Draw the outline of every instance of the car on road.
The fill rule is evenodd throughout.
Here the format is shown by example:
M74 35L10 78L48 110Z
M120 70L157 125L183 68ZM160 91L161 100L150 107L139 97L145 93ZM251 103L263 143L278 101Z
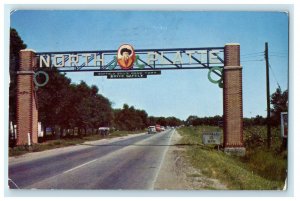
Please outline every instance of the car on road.
M164 126L161 126L161 131L165 131L166 130Z
M149 126L148 129L148 134L152 134L156 133L156 130L155 126Z
M105 136L109 135L110 128L108 127L99 127L99 131L100 135Z

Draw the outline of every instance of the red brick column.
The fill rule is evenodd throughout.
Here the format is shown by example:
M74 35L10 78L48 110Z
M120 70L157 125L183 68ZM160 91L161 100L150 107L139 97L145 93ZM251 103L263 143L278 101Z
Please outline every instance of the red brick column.
M242 68L240 65L240 44L226 44L224 51L224 72L223 76L224 82L223 94L224 114L224 152L236 155L245 155L245 149L243 145L243 116L242 83Z
M28 133L30 133L31 143L37 143L38 133L37 134L38 120L38 115L36 94L35 93L33 79L34 71L33 71L36 65L35 52L32 50L26 49L20 51L20 63L19 70L17 73L17 133L17 145L28 145Z

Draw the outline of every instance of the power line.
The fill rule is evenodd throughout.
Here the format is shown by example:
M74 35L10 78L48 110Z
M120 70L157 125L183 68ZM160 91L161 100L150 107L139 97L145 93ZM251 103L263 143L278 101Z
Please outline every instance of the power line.
M254 59L252 60L241 60L241 62L249 62L260 61L264 61L264 59Z
M253 56L255 55L251 56L252 55L246 56L241 56L241 58L252 58L263 57L263 54L259 55L257 55Z
M284 52L274 51L270 51L271 54L275 53L276 54L283 54L287 55L288 53L289 52Z
M241 56L252 55L263 54L265 52L263 51L261 52L257 52L249 53L241 54Z
M258 52L256 53L252 53L241 55L241 58L242 62L246 62L257 61L262 61L264 60L259 58L263 58L264 55L263 52Z
M268 56L277 57L287 57L287 55L277 55L271 54Z
M273 76L279 88L281 88L278 81L272 68L270 63L269 62L269 67L271 70Z

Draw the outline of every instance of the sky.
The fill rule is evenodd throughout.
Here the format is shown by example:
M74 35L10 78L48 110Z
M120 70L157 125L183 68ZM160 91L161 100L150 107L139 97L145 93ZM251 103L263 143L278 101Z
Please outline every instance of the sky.
M108 50L117 50L120 45L126 43L131 44L135 49L168 48L222 47L228 43L239 43L241 48L241 64L243 68L243 111L244 117L253 117L257 115L266 116L266 73L264 55L265 41L269 44L270 62L270 90L272 94L279 85L283 91L288 88L288 13L278 12L210 12L150 11L75 11L17 10L11 14L11 27L16 29L29 49L33 49L37 52ZM82 72L66 73L73 83L78 83L82 80L88 84L98 86L99 92L110 100L115 108L121 108L124 103L139 109L144 109L149 115L158 116L174 116L184 120L190 115L205 116L223 115L223 104L222 89L207 79L208 70L177 70L175 71L162 71L161 75L150 76L146 79L109 80L104 77L93 76L93 72Z

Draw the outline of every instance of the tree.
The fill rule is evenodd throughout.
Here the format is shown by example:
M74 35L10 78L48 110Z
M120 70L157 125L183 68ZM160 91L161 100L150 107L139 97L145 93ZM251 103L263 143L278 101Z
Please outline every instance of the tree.
M112 121L113 117L111 105L111 102L106 98L99 94L98 93L98 89L96 86L88 87L85 82L81 82L78 86L80 90L84 90L76 94L85 94L85 96L78 99L77 114L78 117L77 122L77 126L80 128L84 128L86 134L86 129L88 128L92 128L107 127L111 126Z
M10 74L9 95L9 121L12 121L15 125L16 121L16 102L17 78L17 72L19 68L19 51L26 48L27 46L23 41L16 30L16 29L11 28L10 31L10 56L9 54L10 60L9 66Z
M157 121L157 125L158 124L162 126L166 126L167 124L166 118L164 117L159 117Z
M49 81L45 86L41 87L37 90L38 104L38 112L39 120L45 128L50 127L54 128L57 125L62 126L67 126L69 118L72 114L74 114L72 109L70 112L70 103L73 99L72 94L70 91L70 86L71 80L64 75L66 74L62 74L56 71L51 71L53 72L49 72Z
M156 117L152 116L151 115L148 119L148 126L152 126L156 125L157 119Z
M166 122L167 126L178 126L182 124L183 122L179 119L175 117L168 117L166 118L167 124Z
M56 71L50 72L49 81L47 85L38 89L38 93L39 119L45 127L60 128L60 134L63 134L64 129L70 128L74 129L75 127L79 128L77 133L81 136L81 130L84 129L85 133L87 133L87 129L92 128L94 129L103 126L107 127L110 126L113 118L111 103L108 99L99 94L97 86L89 86L83 81L79 84L71 84L71 80L63 74Z
M253 120L253 124L256 125L264 125L266 123L266 119L259 115L257 115Z
M193 124L193 120L194 121L199 118L200 117L198 117L194 115L190 115L187 119L186 121L186 125L188 126Z
M280 87L278 87L275 92L271 95L271 101L270 101L272 105L271 112L272 113L271 118L272 125L279 125L280 123L280 116L281 112L287 112L288 110L288 104L287 106L288 100L288 90L285 90L283 93Z
M115 110L114 120L114 124L118 130L140 130L146 128L148 125L149 124L148 115L144 110L140 110L136 109L132 106L129 107L127 104L124 104L122 109Z
M196 126L203 125L218 126L218 123L223 120L223 117L218 115L217 115L213 117L204 117L190 116L188 117L185 123L187 125L191 125Z

